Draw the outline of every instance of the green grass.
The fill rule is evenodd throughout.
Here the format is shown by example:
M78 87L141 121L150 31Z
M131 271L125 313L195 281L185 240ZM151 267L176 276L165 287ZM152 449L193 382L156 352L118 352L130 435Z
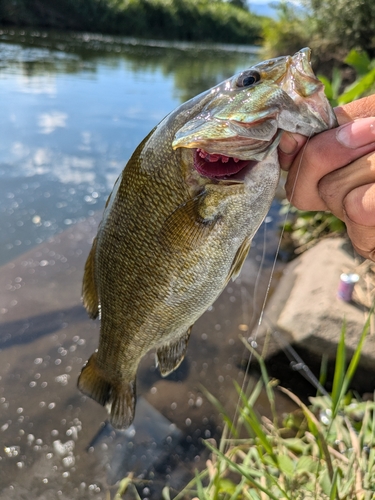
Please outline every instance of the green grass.
M287 200L283 200L281 205L280 214L287 214L287 218L284 222L283 227L283 244L288 236L291 240L295 254L299 254L310 248L320 240L326 236L339 235L346 235L346 227L345 223L329 212L321 211L308 211L300 210L290 205Z
M222 437L218 445L213 439L204 442L212 453L203 471L196 472L195 476L183 490L177 493L164 486L163 500L268 500L372 500L375 496L375 404L373 400L364 402L349 392L350 383L359 365L362 350L369 331L372 308L369 317L363 329L361 337L349 364L347 364L345 344L345 323L343 327L337 351L332 394L310 398L310 404L306 405L293 393L279 386L277 382L269 378L264 361L254 349L244 340L246 346L259 363L261 370L261 378L248 394L235 384L239 397L239 415L237 421L232 421L214 397L208 396L211 401L223 415L225 424ZM286 415L281 422L275 406L275 393L280 390L294 401L298 409ZM259 415L254 407L262 389L265 389L272 413L272 419ZM127 491L133 498L139 498L130 477L121 482L116 499L120 500Z
M369 328L369 319L363 330L361 338L348 366L346 366L345 329L344 324L337 351L336 366L331 396L318 396L311 399L311 405L306 405L293 393L276 385L275 381L269 379L264 362L260 356L248 345L248 349L256 356L261 367L262 379L249 395L245 395L237 386L241 403L239 421L227 423L219 448L210 441L206 443L213 455L206 468L200 473L176 496L175 500L194 498L201 500L230 500L249 499L254 500L277 499L297 500L301 499L337 500L372 499L375 495L375 401L363 402L351 395L348 390L351 380L358 367L362 350ZM300 410L287 415L280 424L275 407L275 390L280 390L290 397ZM258 415L253 406L259 394L260 384L265 388L273 414L272 420ZM247 438L239 439L241 426L246 429ZM229 430L234 428L236 432L229 437Z

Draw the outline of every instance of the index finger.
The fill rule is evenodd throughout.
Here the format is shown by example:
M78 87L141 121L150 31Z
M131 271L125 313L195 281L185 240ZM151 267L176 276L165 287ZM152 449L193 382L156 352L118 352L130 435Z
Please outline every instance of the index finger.
M361 118L371 117L375 116L375 93L373 95L361 98L345 105L334 108L334 112L335 112L339 125L342 125L356 119Z
M320 181L324 176L337 169L344 167L360 157L371 152L375 149L375 118L370 117L347 123L340 127L323 132L313 137L299 153L289 171L287 181L285 186L287 197L297 208L305 210L327 210L327 206L320 196L318 186Z

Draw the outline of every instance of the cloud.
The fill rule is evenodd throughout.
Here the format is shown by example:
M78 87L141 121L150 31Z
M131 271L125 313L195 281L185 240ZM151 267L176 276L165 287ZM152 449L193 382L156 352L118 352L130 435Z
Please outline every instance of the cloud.
M38 124L41 129L40 132L44 134L49 134L56 130L57 127L65 128L68 115L65 113L57 111L52 111L54 112L40 114L38 117Z

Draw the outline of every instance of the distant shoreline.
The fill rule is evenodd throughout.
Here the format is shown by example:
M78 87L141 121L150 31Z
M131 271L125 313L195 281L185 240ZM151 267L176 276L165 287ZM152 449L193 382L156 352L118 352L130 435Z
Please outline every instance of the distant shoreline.
M96 33L141 39L170 40L181 42L197 42L244 45L256 45L262 42L262 17L222 0L101 0L38 0L38 2L29 2L25 0L3 0L0 4L0 26L9 29L39 29Z
M54 30L36 27L37 28L29 27L25 28L5 26L0 26L0 42L14 42L15 37L23 42L38 41L37 45L43 45L43 40L48 39L48 46L50 46L51 38L55 38L56 43L59 43L59 38L65 42L68 38L73 42L79 43L83 45L95 42L103 49L109 45L113 46L117 44L119 45L130 46L140 45L158 48L175 48L179 50L189 50L193 49L202 50L218 50L232 52L239 52L253 54L258 54L261 50L261 46L254 45L232 44L227 44L212 42L197 42L185 41L159 40L111 35L98 33Z

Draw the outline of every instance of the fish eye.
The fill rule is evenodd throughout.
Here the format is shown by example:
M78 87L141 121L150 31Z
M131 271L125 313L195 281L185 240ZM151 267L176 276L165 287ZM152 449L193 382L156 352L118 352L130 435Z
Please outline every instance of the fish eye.
M244 87L248 87L260 81L261 77L259 73L257 71L251 70L243 73L239 76L236 83L237 87L241 88Z

